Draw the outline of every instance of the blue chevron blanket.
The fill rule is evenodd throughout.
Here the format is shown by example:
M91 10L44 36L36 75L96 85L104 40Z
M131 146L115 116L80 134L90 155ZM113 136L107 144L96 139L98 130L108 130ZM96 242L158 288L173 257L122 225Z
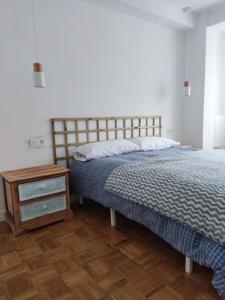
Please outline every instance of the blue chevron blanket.
M185 225L213 240L225 245L225 151L196 151L198 152L176 153L167 156L150 158L140 161L133 161L125 163L114 169L107 179L105 186L106 191L118 196L145 206L159 213Z

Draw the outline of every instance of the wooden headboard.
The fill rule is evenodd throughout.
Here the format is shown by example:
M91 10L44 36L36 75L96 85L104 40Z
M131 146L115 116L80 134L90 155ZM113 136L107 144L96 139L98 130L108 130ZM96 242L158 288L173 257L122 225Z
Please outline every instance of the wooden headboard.
M52 118L51 121L54 162L56 164L64 165L69 167L69 161L72 157L71 153L72 148L80 145L98 141L121 139L121 138L130 139L136 137L157 136L161 136L162 132L162 116L122 116L120 117L108 117L74 118Z

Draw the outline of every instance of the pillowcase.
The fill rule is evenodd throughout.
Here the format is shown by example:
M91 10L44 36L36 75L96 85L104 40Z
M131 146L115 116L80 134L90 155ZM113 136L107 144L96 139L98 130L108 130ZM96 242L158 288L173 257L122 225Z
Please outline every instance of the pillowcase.
M141 151L158 150L165 149L176 146L180 145L180 143L175 141L171 139L159 137L141 137L133 139L131 141L138 146L139 150Z
M73 155L76 160L82 161L86 161L97 158L108 157L116 155L138 151L139 149L137 145L127 140L122 139L120 140L103 141L99 142L91 143L79 146L74 150Z

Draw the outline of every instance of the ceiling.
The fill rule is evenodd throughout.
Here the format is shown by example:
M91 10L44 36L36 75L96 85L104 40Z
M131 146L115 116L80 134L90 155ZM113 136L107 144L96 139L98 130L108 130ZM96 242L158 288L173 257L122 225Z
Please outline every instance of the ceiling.
M186 7L191 7L193 12L197 12L198 13L213 7L225 4L225 0L162 0L164 1L174 5L179 8L182 9Z
M225 0L84 0L91 3L99 5L111 9L142 19L146 20L152 23L156 23L163 26L178 30L188 30L194 28L196 24L199 13L200 14L222 5L225 7ZM193 14L189 15L183 11L183 8L186 8L191 6Z

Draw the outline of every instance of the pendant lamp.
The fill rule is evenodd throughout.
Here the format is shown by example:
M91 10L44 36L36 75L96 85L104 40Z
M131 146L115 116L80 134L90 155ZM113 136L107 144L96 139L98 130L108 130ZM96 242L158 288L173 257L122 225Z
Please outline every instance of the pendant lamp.
M38 53L37 38L35 14L34 4L33 0L31 0L32 9L33 25L34 46L35 50L35 55L36 61L37 62L33 63L33 86L39 88L43 88L46 86L45 83L45 78L42 64L38 62Z
M189 81L184 81L184 95L187 96L191 96L191 82Z

